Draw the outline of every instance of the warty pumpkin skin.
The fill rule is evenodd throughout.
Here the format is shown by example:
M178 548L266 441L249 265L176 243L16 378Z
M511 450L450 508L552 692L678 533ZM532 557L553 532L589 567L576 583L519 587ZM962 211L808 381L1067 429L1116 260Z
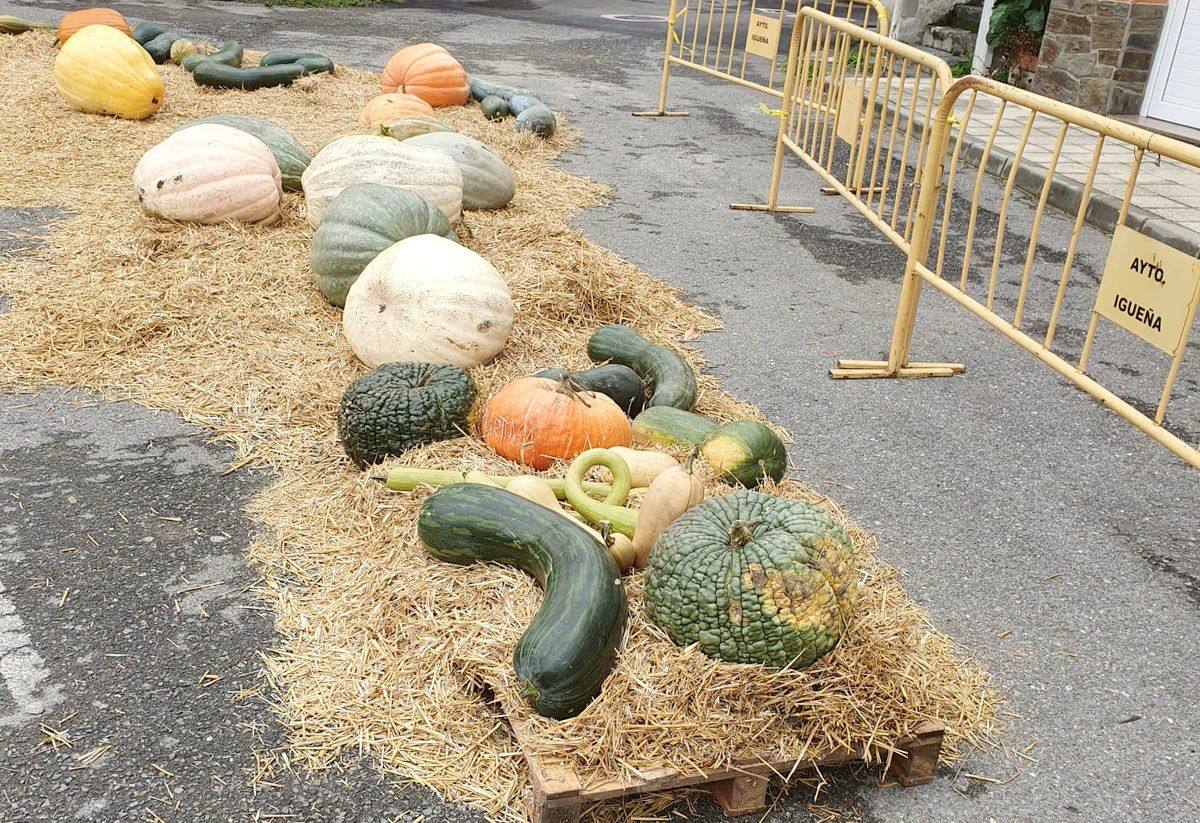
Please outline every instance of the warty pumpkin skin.
M279 218L282 187L279 168L268 147L260 140L233 127L217 124L200 124L176 132L143 154L134 171L133 182L138 200L149 213L168 219L184 222L215 223L230 220L245 222L273 222Z
M511 333L514 317L513 300L506 284L487 260L450 239L427 233L398 241L376 257L349 289L343 314L343 331L357 357L372 369L392 360L443 363L468 368L488 362L500 352Z
M356 183L348 186L330 203L313 238L310 250L310 264L323 295L332 305L344 306L348 291L363 270L381 253L396 242L419 234L435 234L454 241L458 239L445 216L432 204L406 189L372 183Z
M365 105L360 117L359 125L364 128L373 129L387 122L410 116L421 115L432 117L435 111L427 102L411 94L394 92L377 95Z
M127 35L131 36L131 30L124 16L119 12L113 9L105 7L94 7L65 13L60 22L58 36L59 42L65 44L73 36L84 28L93 25L101 25L110 27Z
M631 445L632 427L624 412L607 395L574 389L568 382L527 376L510 382L489 399L481 424L481 432L486 442L501 456L539 470L549 468L556 460L574 458L589 449Z
M515 194L515 182L511 172L500 156L479 141L465 135L449 132L434 132L409 138L403 142L441 151L455 161L463 177L463 208L473 210L479 209L488 210L501 209L507 206Z
M145 50L126 33L105 25L93 25L81 29L63 45L55 59L53 73L56 87L71 106L84 112L113 115L127 119L140 120L149 117L159 108L164 96L164 87L153 60Z
M462 175L454 161L443 153L378 135L349 135L330 142L318 152L302 175L302 184L305 194L308 222L317 228L328 205L345 187L354 183L371 182L406 189L434 204L452 224L460 217L462 202Z
M386 92L399 91L418 96L434 107L465 105L470 96L469 78L464 68L445 48L431 43L423 43L406 47L393 54L387 63L381 77L381 88Z
M852 545L843 530L822 510L803 502L740 489L725 496L709 498L684 513L659 536L649 555L644 594L647 615L681 647L696 643L707 656L734 663L756 663L779 667L804 668L838 644L854 614L857 598L856 568Z

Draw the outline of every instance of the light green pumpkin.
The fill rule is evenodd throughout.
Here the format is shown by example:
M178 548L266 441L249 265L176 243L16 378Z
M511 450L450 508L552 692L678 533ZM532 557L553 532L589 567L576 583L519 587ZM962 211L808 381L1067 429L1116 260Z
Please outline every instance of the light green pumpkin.
M857 598L857 576L852 546L844 531L823 511L804 502L743 490L723 496L710 498L684 513L658 537L649 556L643 597L648 616L680 646L695 644L708 656L732 663L756 663L778 667L804 668L834 648L842 638L854 614Z
M381 252L402 239L421 234L434 234L457 241L457 237L444 214L435 206L406 189L374 183L355 183L346 187L331 201L323 216L310 248L310 264L322 293L329 302L340 307L344 306L347 292L366 266Z
M501 209L508 205L515 193L515 183L511 171L498 155L481 142L465 135L445 132L433 132L406 139L404 143L438 150L451 157L459 167L463 180L463 208L473 210Z
M183 128L203 123L214 123L228 126L250 134L267 145L280 169L284 191L301 191L301 175L308 166L311 158L300 143L291 133L269 120L259 117L243 115L214 115L186 124Z

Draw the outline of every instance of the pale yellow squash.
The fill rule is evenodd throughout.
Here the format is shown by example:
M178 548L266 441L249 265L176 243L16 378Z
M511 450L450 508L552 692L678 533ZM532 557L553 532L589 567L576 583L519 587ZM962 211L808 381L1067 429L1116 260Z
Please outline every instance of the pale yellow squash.
M54 81L61 95L75 108L85 112L110 115L133 120L145 119L157 111L164 98L164 86L153 60L143 47L125 33L106 25L89 25L78 31L62 46L55 60L53 69Z
M675 466L660 473L651 484L640 507L633 539L633 546L635 553L635 564L640 568L644 568L655 541L662 532L683 513L703 500L704 492L702 481L691 471L691 459L682 466Z

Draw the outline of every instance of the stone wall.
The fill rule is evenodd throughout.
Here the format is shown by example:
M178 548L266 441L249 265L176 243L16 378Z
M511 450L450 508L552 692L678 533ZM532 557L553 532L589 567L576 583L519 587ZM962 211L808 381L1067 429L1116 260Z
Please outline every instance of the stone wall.
M891 13L891 29L890 34L893 38L909 43L919 43L926 28L942 18L957 4L966 0L890 0L887 4Z
M1102 114L1138 114L1167 7L1166 0L1052 0L1032 88L1037 93Z

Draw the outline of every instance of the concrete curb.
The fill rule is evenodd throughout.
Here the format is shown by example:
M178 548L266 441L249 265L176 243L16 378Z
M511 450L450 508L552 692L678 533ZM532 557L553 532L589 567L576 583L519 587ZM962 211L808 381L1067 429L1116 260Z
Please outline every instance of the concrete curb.
M1195 257L1200 257L1200 234L1183 227L1135 205L1131 205L1125 223L1132 228ZM1093 190L1085 217L1085 222L1109 234L1114 230L1120 211L1122 200L1110 194ZM1048 204L1070 214L1077 214L1082 198L1084 182L1056 175L1051 184L1047 200ZM1022 160L1017 170L1014 187L1039 198L1045 182L1045 169L1027 160ZM993 176L1007 180L1012 168L1014 154L994 146L987 160L985 171ZM963 161L978 168L986 143L983 139L967 136L964 140L961 156Z

